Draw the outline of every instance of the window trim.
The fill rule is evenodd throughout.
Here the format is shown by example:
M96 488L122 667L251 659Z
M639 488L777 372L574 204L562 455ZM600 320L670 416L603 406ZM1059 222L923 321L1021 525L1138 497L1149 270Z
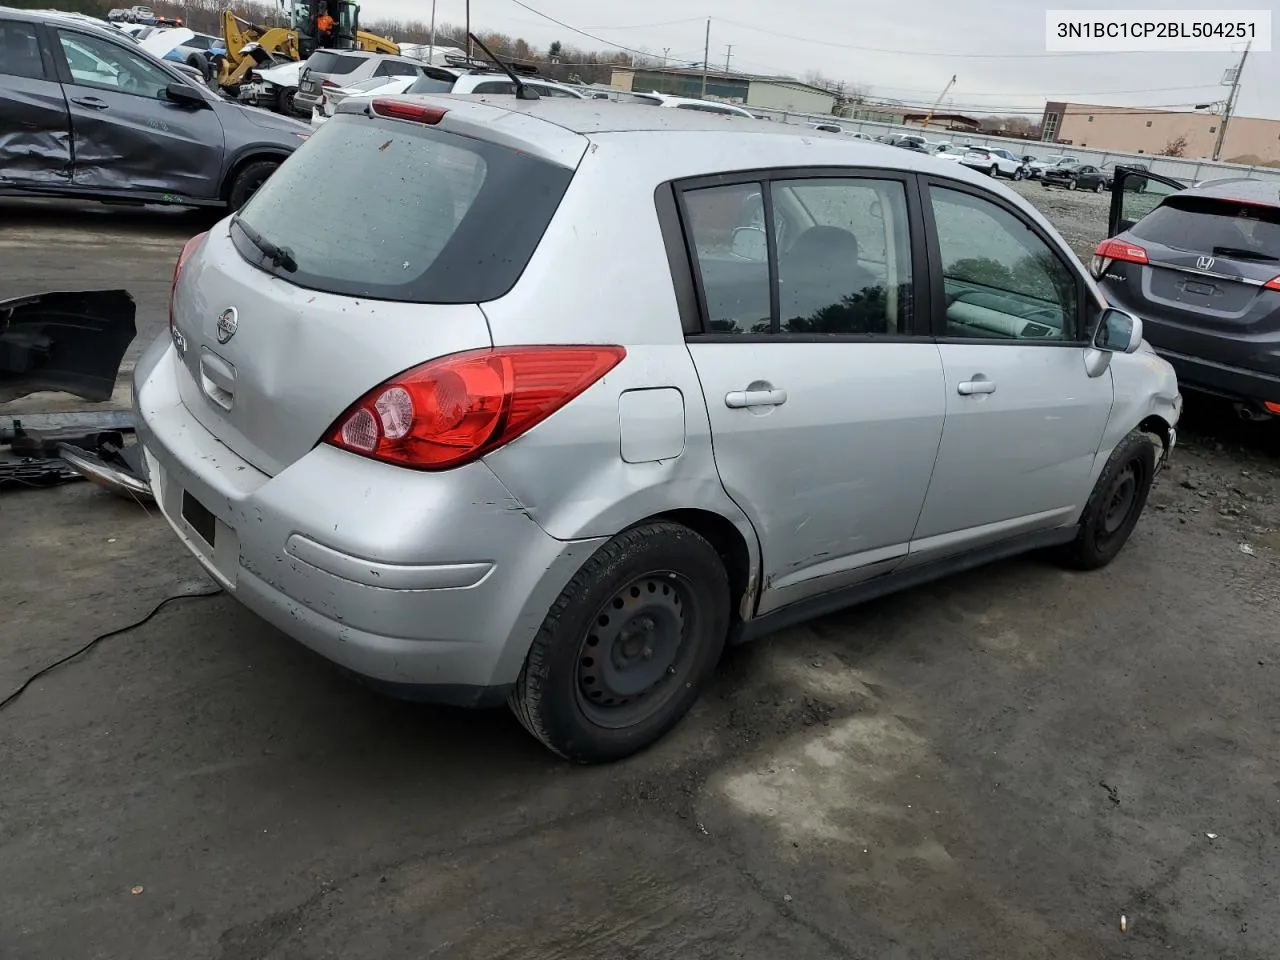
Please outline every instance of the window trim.
M916 173L904 169L839 166L772 167L684 178L661 185L657 191L669 190L675 209L665 209L661 198L656 205L674 282L685 338L690 343L766 343L791 342L836 343L916 343L933 341L932 291L921 194ZM770 185L774 182L809 179L850 179L901 182L907 211L908 248L911 264L911 333L891 334L805 334L776 332L764 334L742 333L713 333L707 331L706 302L700 268L689 233L690 218L683 198L686 193L704 188L758 184L762 191L769 258L771 329L780 329L780 291L777 280L777 265ZM676 237L669 237L669 231L677 231Z
M1090 344L1088 306L1096 300L1085 284L1082 271L1072 264L1074 257L1066 258L1061 247L1042 228L1006 199L965 182L932 175L919 175L920 203L925 212L925 229L928 251L931 303L942 307L946 302L941 252L930 194L933 187L966 194L994 205L1010 215L1027 227L1051 252L1074 279L1077 298L1074 337L1057 340L1006 338L983 338L947 336L945 325L945 310L931 310L930 317L935 342L942 344L1032 346L1079 348Z

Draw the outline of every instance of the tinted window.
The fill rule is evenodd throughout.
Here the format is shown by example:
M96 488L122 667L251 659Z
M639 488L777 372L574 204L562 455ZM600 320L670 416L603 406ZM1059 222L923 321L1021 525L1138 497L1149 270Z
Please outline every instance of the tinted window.
M212 38L200 35L195 35L183 45L191 49L202 50L209 50L212 44Z
M529 86L534 86L539 92L541 96L578 99L578 97L572 92L554 87L549 85L532 84Z
M424 76L417 79L404 92L413 94L449 92L453 89L455 81L451 79L447 81L428 76Z
M907 207L904 188L900 182L853 179L809 179L772 183L778 253L780 333L898 335L909 331L911 268Z
M307 67L315 73L337 75L353 73L367 58L346 56L330 51L318 51L311 56L307 63Z
M688 228L700 276L709 333L768 333L770 329L771 304L762 194L759 184L740 184L690 191L683 194Z
M398 61L382 61L375 70L375 76L412 76L421 74L421 69L415 65Z
M297 262L296 272L270 267L241 230L230 231L239 251L246 259L299 286L341 294L411 302L462 303L492 300L510 290L532 255L571 178L572 172L521 152L421 125L340 115L325 125L267 180L242 211L243 219L266 239L290 250ZM319 183L343 183L341 191L316 190Z
M1078 290L1076 278L1059 256L1021 220L994 203L961 192L933 187L930 192L940 251L946 301L946 332L948 336L1032 341L1075 339Z
M168 73L137 55L111 42L88 35L59 30L56 33L75 85L93 87L153 99L164 99L168 85L176 81Z
M864 179L821 179L777 181L770 186L774 212L778 315L774 320L770 299L769 261L761 188L757 183L692 190L684 195L689 229L701 279L709 332L856 335L909 333L911 272L906 196L901 182Z
M0 20L0 74L36 79L44 79L44 72L37 38L33 24Z
M514 86L508 81L486 81L478 84L474 87L472 92L476 94L514 94Z
M1164 203L1130 229L1134 237L1174 248L1213 255L1215 247L1252 251L1260 256L1280 257L1280 208L1259 206L1210 198L1175 195L1165 199Z

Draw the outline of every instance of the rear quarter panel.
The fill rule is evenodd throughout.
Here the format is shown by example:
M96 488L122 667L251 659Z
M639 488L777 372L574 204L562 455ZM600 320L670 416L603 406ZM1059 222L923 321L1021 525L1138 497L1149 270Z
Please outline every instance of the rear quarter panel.
M495 344L603 343L624 345L628 356L602 380L531 431L485 458L515 497L552 536L562 539L612 535L648 517L678 509L703 509L730 520L742 534L755 563L756 539L749 522L723 489L714 463L708 415L697 375L686 345L655 203L655 166L627 141L602 138L589 149L546 235L514 290L504 298L483 305ZM660 438L655 459L629 463L621 453L627 430ZM643 396L634 391L678 391L680 404Z

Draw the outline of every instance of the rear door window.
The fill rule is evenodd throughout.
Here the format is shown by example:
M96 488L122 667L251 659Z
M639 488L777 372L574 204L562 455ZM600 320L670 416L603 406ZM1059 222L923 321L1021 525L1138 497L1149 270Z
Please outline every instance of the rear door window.
M364 62L366 58L360 57L345 56L331 51L317 51L307 62L308 69L317 74L340 75L352 73Z
M1175 195L1166 198L1162 204L1129 230L1135 237L1175 249L1226 257L1237 256L1248 259L1241 251L1252 254L1255 259L1280 258L1280 209L1213 198Z
M396 61L382 61L374 71L374 76L412 76L422 74L422 69L412 64Z
M0 74L35 79L44 79L45 75L37 36L33 24L8 20L0 20Z
M242 230L230 230L240 255L253 264L299 286L339 294L420 303L473 303L505 295L523 272L572 177L572 171L525 153L423 125L340 114L324 126L267 180L241 212L242 219L263 238L291 253L297 269L272 264Z

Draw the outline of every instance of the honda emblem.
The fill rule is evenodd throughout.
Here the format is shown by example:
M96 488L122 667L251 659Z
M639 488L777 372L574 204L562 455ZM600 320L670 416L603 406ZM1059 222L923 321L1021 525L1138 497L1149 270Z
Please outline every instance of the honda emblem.
M1197 268L1201 270L1207 270L1211 269L1215 261L1215 258L1211 256L1199 256L1197 260Z

